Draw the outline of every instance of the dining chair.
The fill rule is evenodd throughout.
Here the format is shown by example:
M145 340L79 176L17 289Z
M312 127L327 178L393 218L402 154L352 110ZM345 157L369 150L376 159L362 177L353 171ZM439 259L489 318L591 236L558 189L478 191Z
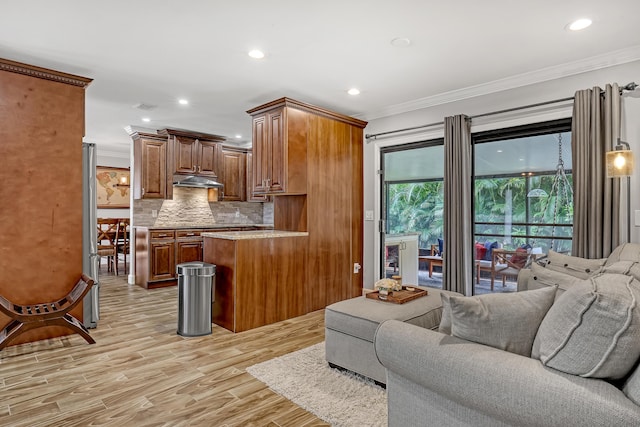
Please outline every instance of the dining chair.
M118 224L118 237L116 240L116 253L118 257L122 253L124 264L124 274L127 275L127 257L130 251L130 218L120 218Z
M107 257L107 271L115 271L116 276L118 273L118 260L116 243L119 238L118 234L119 222L120 220L116 218L97 218L97 252L100 257Z

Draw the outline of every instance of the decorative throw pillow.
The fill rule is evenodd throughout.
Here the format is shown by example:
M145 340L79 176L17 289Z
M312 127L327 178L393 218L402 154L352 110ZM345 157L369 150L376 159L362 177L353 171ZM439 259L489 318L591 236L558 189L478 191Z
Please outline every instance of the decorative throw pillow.
M438 238L438 251L439 251L438 255L442 256L444 251L444 240L440 238Z
M486 345L529 357L534 339L540 323L553 303L556 291L555 287L546 287L542 289L512 293L491 294L469 297L462 297L454 296L442 297L443 307L442 331L446 330L449 322L451 335L474 342Z
M511 257L510 262L515 266L519 268L523 268L525 265L527 261L528 257L528 253L526 248L522 247L516 249L516 253Z
M542 267L536 263L531 263L531 274L528 279L527 288L529 290L539 289L545 287L558 286L555 299L557 300L566 290L575 285L583 282L584 280L567 274Z
M498 248L498 242L496 241L494 242L487 242L484 244L486 251L483 259L488 261L492 261L492 253L493 249Z
M629 261L640 262L640 244L636 243L625 243L618 246L608 257L605 265L609 265L619 261Z
M540 359L544 365L566 373L587 377L613 379L619 379L627 375L640 356L640 283L632 277L618 274L603 273L590 278L568 289L551 308L542 322L534 342L532 357Z
M558 253L552 250L550 250L547 257L543 262L545 267L550 269L574 276L582 279L586 279L599 272L600 268L604 265L607 259L587 259Z
M486 249L482 243L475 242L475 259L478 260L483 260L487 249Z
M640 281L640 263L633 261L617 261L617 262L604 266L601 271L604 273L612 273L621 274L634 277L635 279Z
M449 335L451 335L451 311L449 301L449 294L444 293L440 293L442 304L443 309L440 323L438 329L439 332Z

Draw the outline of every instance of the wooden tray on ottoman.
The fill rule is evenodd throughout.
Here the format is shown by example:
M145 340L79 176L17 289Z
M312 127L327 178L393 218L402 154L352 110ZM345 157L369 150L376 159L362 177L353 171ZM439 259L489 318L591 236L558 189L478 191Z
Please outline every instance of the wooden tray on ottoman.
M389 294L386 300L378 298L380 297L379 291L375 291L367 293L366 297L371 299L398 304L403 304L409 301L411 301L426 295L428 295L428 291L426 290L413 287L413 290L408 290L404 285L401 291L394 291Z

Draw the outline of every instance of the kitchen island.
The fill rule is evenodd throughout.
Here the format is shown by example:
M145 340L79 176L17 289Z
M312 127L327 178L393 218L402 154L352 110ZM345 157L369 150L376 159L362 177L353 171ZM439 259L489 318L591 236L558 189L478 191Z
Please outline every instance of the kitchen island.
M201 233L204 241L203 261L216 265L215 288L212 317L214 323L234 332L240 332L306 314L309 305L305 300L307 293L305 289L308 240L308 232L298 232L274 230L256 230L254 231L221 231L214 233Z

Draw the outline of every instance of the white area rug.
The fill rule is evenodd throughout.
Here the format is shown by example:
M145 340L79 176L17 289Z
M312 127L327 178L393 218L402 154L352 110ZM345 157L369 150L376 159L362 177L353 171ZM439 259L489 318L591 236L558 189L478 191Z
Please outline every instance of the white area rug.
M352 373L340 371L329 367L325 359L325 342L248 367L247 372L266 384L269 388L336 427L370 427L387 425L387 402L386 391L370 380Z

